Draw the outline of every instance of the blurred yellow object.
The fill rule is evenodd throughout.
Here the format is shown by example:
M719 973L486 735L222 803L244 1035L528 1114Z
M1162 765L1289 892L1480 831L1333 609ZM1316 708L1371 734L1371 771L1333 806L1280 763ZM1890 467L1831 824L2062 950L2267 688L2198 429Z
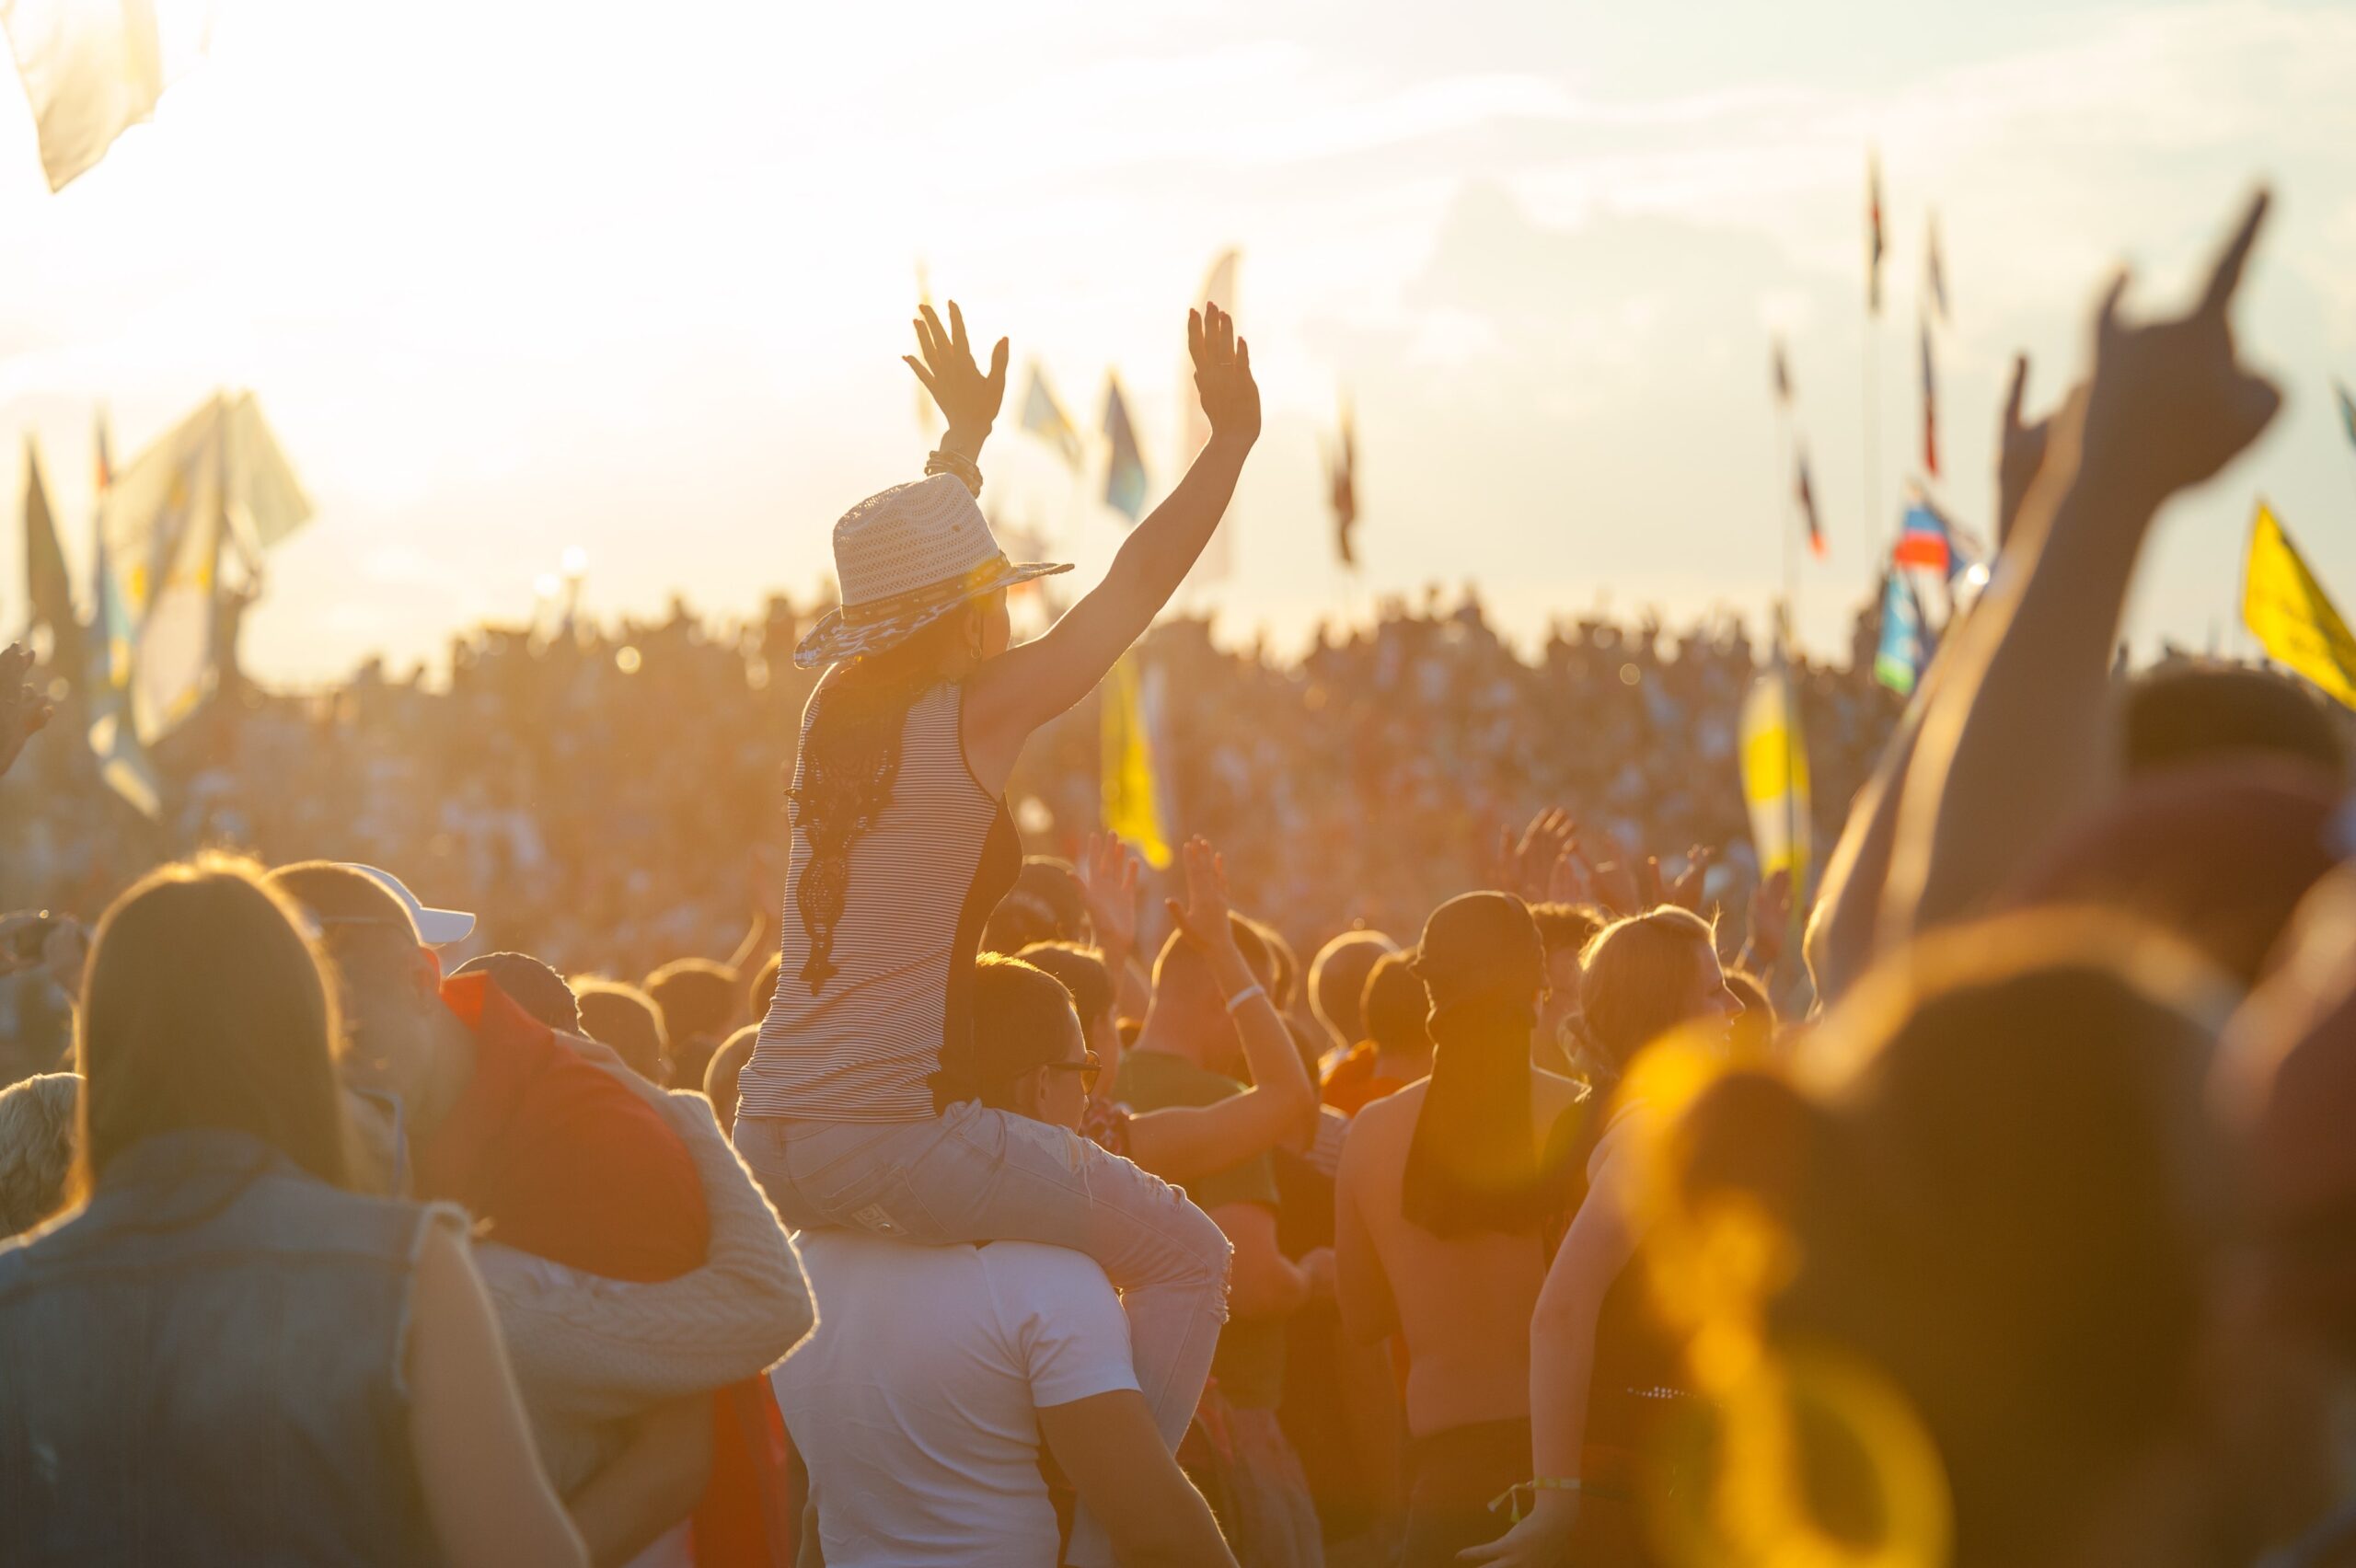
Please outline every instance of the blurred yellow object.
M2306 678L2342 704L2356 709L2356 640L2324 589L2262 500L2254 516L2246 567L2243 606L2244 622L2270 656Z

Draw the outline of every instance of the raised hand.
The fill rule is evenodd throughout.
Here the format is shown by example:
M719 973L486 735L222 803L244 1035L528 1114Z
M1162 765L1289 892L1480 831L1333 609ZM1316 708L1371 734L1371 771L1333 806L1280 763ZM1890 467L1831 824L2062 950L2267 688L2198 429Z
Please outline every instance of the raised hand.
M1509 892L1533 904L1548 898L1555 867L1576 846L1576 822L1561 807L1547 807L1535 813L1518 838L1509 827L1501 828L1489 870L1487 884L1493 890Z
M945 330L930 305L920 306L920 316L912 322L921 356L902 356L940 408L948 426L944 443L970 457L976 453L991 428L1003 401L1010 353L1009 340L1001 337L992 352L990 371L985 375L973 357L960 307L953 300L949 304L950 326Z
M1784 950L1793 907L1791 871L1783 867L1761 880L1754 890L1750 900L1744 951L1745 962L1761 974L1771 972L1780 960Z
M1202 408L1216 440L1237 442L1247 447L1255 443L1261 430L1260 394L1251 370L1248 342L1235 335L1232 317L1207 302L1200 310L1189 313L1188 345Z
M11 644L0 653L0 775L5 775L17 757L29 736L41 729L52 715L53 709L26 680L34 663L31 651L20 644Z
M2010 388L1999 424L1998 504L1995 524L1996 547L2001 550L2010 535L2031 485L2045 465L2052 425L2050 417L2026 423L2021 415L2029 365L2026 354L2015 355Z
M1142 891L1136 856L1116 834L1091 833L1086 841L1078 869L1084 901L1099 948L1117 964L1134 951L1141 908Z
M1661 901L1699 915L1703 895L1707 871L1715 859L1715 850L1706 846L1695 845L1689 849L1686 869L1662 893Z
M2108 487L2154 508L2172 494L2212 477L2262 432L2281 407L2281 394L2271 381L2239 362L2229 318L2230 308L2271 198L2261 189L2215 261L2200 298L2189 314L2171 319L2130 324L2119 313L2130 275L2121 269L2107 289L2096 316L2094 369L2085 406L2081 455L2082 468Z
M1243 963L1230 921L1230 904L1223 859L1206 839L1198 836L1189 839L1182 852L1186 897L1184 905L1173 899L1165 901L1167 911L1179 936L1207 955L1218 970Z

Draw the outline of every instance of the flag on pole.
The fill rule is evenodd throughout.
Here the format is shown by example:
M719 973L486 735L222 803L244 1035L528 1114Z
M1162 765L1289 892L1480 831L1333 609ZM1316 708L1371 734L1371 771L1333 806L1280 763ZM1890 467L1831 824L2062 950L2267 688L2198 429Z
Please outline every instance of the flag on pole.
M1912 592L1902 571L1894 566L1885 573L1879 639L1874 664L1874 675L1880 684L1902 696L1912 692L1927 662L1926 630L1919 595Z
M1926 309L1920 322L1920 337L1923 457L1925 471L1934 478L1940 474L1937 434L1936 383L1930 317Z
M1929 216L1926 247L1926 297L1937 319L1945 324L1951 317L1946 285L1936 215L1934 211Z
M1160 773L1158 736L1161 727L1161 673L1158 667L1141 669L1140 655L1133 649L1116 662L1101 686L1101 813L1103 828L1131 843L1152 867L1165 870L1172 860L1172 841L1175 836L1169 807L1169 795Z
M1793 400L1793 385L1788 369L1785 346L1779 337L1773 343L1771 371L1773 387L1779 406L1788 409Z
M2243 619L2269 655L2309 680L2340 703L2356 709L2356 641L2331 600L2263 501L2259 502L2254 517L2245 572Z
M5 27L35 118L43 168L53 192L98 163L124 129L146 120L165 87L163 52L151 0L8 0L0 6L0 27Z
M45 486L35 439L29 432L25 439L26 469L23 516L26 548L26 581L30 605L28 629L45 624L50 628L53 645L49 665L78 683L83 666L82 628L74 606L71 584Z
M1810 857L1809 776L1796 699L1780 636L1770 664L1756 676L1741 711L1741 767L1743 785L1761 876L1789 869L1796 894L1805 893Z
M1125 514L1133 525L1142 519L1149 478L1116 375L1108 373L1106 399L1102 429L1110 447L1103 499L1106 503Z
M1355 571L1357 564L1353 533L1358 518L1355 472L1355 443L1353 412L1346 397L1341 404L1337 453L1328 461L1329 499L1334 519L1338 559L1343 566Z
M1812 555L1820 561L1828 558L1828 545L1820 525L1817 505L1813 491L1807 453L1803 447L1796 452L1796 498L1807 533L1807 545Z
M2352 397L2347 386L2342 383L2335 383L2339 409L2343 421L2343 427L2352 444L2356 443L2356 397Z
M1022 416L1022 428L1055 446L1068 466L1077 471L1081 468L1084 455L1081 437L1048 386L1040 364L1033 363Z
M1900 538L1893 550L1893 563L1900 568L1914 568L1937 572L1943 577L1950 575L1954 565L1954 551L1946 521L1919 496L1911 501L1903 515Z
M1867 305L1869 313L1878 316L1881 306L1881 265L1886 251L1877 151L1868 151L1868 259Z

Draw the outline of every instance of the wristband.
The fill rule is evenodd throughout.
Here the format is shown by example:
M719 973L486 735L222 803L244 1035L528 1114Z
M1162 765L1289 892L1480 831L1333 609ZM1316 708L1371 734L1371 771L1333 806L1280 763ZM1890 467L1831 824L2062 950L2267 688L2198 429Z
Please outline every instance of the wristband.
M1543 1491L1559 1491L1581 1494L1587 1490L1579 1478L1535 1478L1518 1483L1486 1505L1492 1513L1509 1509L1508 1524L1519 1524L1524 1516L1519 1499L1524 1493L1532 1494Z
M1267 993L1262 985L1253 983L1227 999L1226 1008L1230 1016L1254 998L1266 998Z
M982 474L976 463L962 455L943 448L935 450L929 455L925 467L926 476L946 473L953 475L977 498L981 490L983 482Z

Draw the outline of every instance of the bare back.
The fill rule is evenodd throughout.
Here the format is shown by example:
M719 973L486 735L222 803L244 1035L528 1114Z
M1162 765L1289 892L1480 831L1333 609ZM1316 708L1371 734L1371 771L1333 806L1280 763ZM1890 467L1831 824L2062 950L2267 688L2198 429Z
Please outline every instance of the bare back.
M1337 1262L1346 1317L1362 1325L1379 1320L1364 1308L1367 1301L1385 1295L1409 1357L1405 1408L1410 1434L1419 1436L1473 1423L1523 1418L1529 1414L1529 1327L1550 1259L1545 1237L1479 1232L1445 1239L1405 1219L1401 1211L1406 1159L1428 1079L1366 1106L1353 1123L1339 1175ZM1560 1117L1578 1103L1583 1090L1569 1079L1531 1068L1533 1137L1542 1149Z

